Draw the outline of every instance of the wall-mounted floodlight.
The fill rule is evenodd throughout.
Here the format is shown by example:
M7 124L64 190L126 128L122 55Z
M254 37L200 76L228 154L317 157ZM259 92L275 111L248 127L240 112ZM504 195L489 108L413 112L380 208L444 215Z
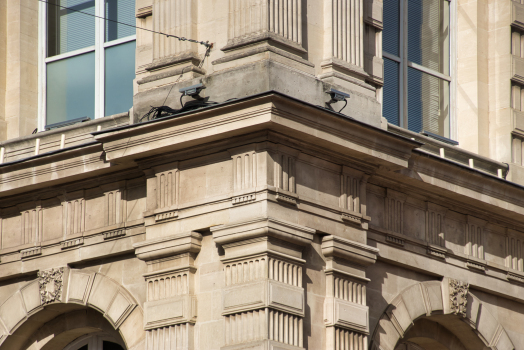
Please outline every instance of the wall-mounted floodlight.
M346 93L339 91L335 89L332 88L328 91L325 92L330 95L331 99L331 100L327 102L327 103L332 110L331 105L331 104L336 103L341 101L345 101L345 102L344 106L340 109L338 113L339 113L346 107L347 103L347 99L350 98L350 95Z
M190 96L194 98L199 98L199 95L202 90L206 88L202 83L201 83L179 89L179 92L182 93L182 96Z

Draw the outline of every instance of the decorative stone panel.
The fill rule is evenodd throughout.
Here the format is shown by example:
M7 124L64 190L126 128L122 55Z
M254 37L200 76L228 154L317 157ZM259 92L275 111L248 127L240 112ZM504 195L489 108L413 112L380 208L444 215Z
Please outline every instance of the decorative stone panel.
M484 238L484 229L487 222L484 220L479 219L468 215L467 217L465 235L465 248L464 253L474 258L482 260L484 259L484 248L483 244Z
M302 274L303 272L302 247L312 240L313 230L294 224L272 219L260 219L253 221L213 227L212 231L215 242L222 245L225 252L223 259L225 283L226 287L223 291L222 308L225 324L225 349L277 348L288 349L299 349L303 347L303 318L305 314L305 300Z
M271 33L296 44L301 45L302 41L302 0L296 0L283 1L279 0L229 0L229 43L232 44L245 37L259 35L263 33Z
M405 194L389 189L387 189L387 195L385 199L385 219L386 221L385 225L386 229L395 233L403 233L404 221L404 205L406 198Z
M194 327L197 317L197 300L194 289L196 268L194 266L194 259L200 250L202 237L198 232L188 232L154 240L148 240L134 245L137 257L147 262L148 272L144 275L147 286L147 300L144 304L144 328L146 332L146 348L153 350L176 349L194 349ZM169 188L166 182L160 182L160 188ZM167 191L168 195L173 192ZM165 205L170 203L164 201Z
M375 262L378 250L374 248L332 235L323 237L322 244L322 252L327 261L325 270L326 280L326 296L324 304L324 321L326 328L326 349L363 349L367 344L367 337L369 330L369 311L366 302L366 285L368 280L365 276L365 267Z

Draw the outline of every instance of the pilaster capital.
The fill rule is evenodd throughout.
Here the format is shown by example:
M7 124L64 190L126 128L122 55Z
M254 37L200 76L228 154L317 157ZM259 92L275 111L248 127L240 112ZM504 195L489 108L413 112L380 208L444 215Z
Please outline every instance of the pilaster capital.
M333 235L323 236L321 247L323 254L328 260L345 260L351 263L366 267L374 263L375 263L379 249L360 243L346 239Z
M199 253L201 248L202 235L200 233L191 231L157 239L149 240L134 244L135 252L136 256L141 260L148 261L164 258L185 253Z
M289 222L272 218L258 218L253 220L212 227L211 230L215 242L222 245L236 242L246 240L267 236L271 237L300 246L305 246L313 241L313 236L316 230L303 226Z

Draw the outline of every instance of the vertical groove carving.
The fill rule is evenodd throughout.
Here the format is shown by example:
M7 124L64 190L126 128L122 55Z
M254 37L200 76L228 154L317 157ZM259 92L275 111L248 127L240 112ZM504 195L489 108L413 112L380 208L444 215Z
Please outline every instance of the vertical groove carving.
M232 156L233 166L233 174L234 190L236 191L248 189L256 186L257 172L256 152L250 152L244 154Z
M348 210L360 213L361 212L360 205L360 189L361 185L359 179L349 175L341 174L341 207Z
M335 276L334 280L334 297L340 299L366 306L366 286L361 283L356 282L346 279Z
M507 256L506 265L508 268L524 272L523 240L513 237L506 237L506 254Z
M283 154L276 154L275 171L275 187L294 193L296 193L295 174L295 165L296 161L293 157Z
M173 206L178 204L178 199L177 195L179 186L179 174L178 170L173 170L156 174L157 182L157 193L156 197L157 201L157 209L165 208Z
M426 239L428 243L439 246L444 247L445 245L444 222L446 211L446 209L439 206L433 203L427 202L426 219Z
M331 12L331 48L327 53L331 56L358 66L363 67L363 9L362 0L329 0Z
M291 345L301 347L303 346L303 321L301 317L270 309L269 312L269 339L272 340Z
M40 242L41 238L42 230L42 210L40 205L38 205L33 209L25 210L21 212L21 244L26 244L31 243ZM1 233L1 226L0 231Z
M260 310L249 311L231 315L225 316L225 341L226 345L236 344L237 343L253 341L267 339L267 334L266 321L267 309L258 309Z
M66 234L69 235L82 232L85 230L85 200L82 198L66 202ZM110 208L113 210L115 208Z
M395 198L386 197L385 201L386 217L386 228L391 231L398 233L403 233L403 213L404 207L403 209L404 202Z
M122 192L119 190L110 191L105 194L106 198L107 212L107 225L112 225L123 222L123 210Z
M230 9L229 14L229 39L232 39L249 35L254 35L269 31L299 44L302 43L302 6L300 0L229 0Z
M229 286L240 283L248 282L263 278L267 278L267 259L264 257L231 263L227 263L224 268L225 274L225 278L226 286Z
M195 24L196 6L195 1L189 0L154 0L153 5L153 11L155 14L153 17L153 30L173 35L196 39L196 34ZM159 59L171 55L178 54L189 51L196 51L196 44L186 41L175 40L163 35L153 35L154 42L153 49L153 59Z
M276 281L289 284L294 286L301 287L302 285L302 267L296 264L289 263L285 261L273 258L269 258L268 278Z
M146 331L146 350L171 350L188 349L189 331L192 326L186 323L187 324L182 324L158 328Z
M467 223L466 228L466 235L465 250L465 254L466 254L479 259L484 259L483 243L482 232L482 227L476 224Z
M512 28L511 37L511 51L512 55L516 55L515 56L524 58L524 35L519 31L514 28Z
M348 330L337 328L335 328L335 350L365 350L367 345L367 336L365 335Z
M147 291L148 295L148 301L160 300L189 293L189 278L188 273L180 273L176 274L148 279L148 287Z

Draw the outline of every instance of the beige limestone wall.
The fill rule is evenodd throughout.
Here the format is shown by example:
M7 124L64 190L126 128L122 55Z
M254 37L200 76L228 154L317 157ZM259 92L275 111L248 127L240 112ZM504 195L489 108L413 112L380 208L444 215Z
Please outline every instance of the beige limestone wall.
M6 94L7 82L6 78L7 70L6 72L7 56L7 2L5 1L0 4L0 72L0 140L4 140L7 138L6 131L5 114Z
M6 52L7 56L6 69L6 77L7 85L5 95L5 117L8 139L29 135L37 127L38 65L38 2L27 0L7 1L6 7L7 13L7 35Z

